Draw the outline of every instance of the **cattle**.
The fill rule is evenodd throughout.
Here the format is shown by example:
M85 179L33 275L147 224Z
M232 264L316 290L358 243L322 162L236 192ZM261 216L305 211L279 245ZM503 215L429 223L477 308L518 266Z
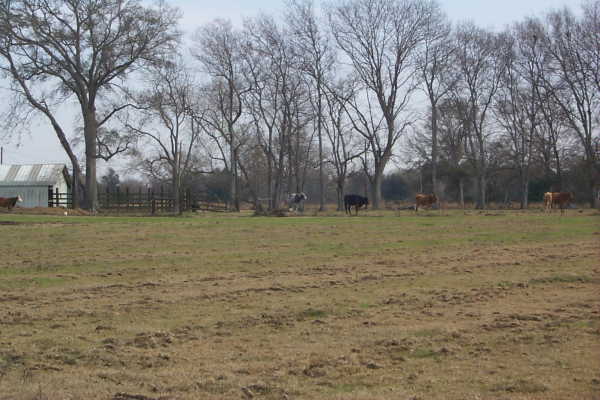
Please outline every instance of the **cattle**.
M568 192L557 192L552 194L552 205L553 207L557 205L560 207L561 213L562 215L563 213L565 208L569 207L574 199L574 197L572 193Z
M303 211L304 209L304 202L308 199L307 195L303 192L299 192L301 193L292 193L288 195L288 199L287 200L290 213L292 211Z
M369 202L368 198L359 195L353 194L349 194L344 196L344 201L345 213L351 215L351 211L352 207L355 207L355 212L357 216L358 213L358 209L364 206L367 210Z
M23 200L19 194L17 197L13 197L9 198L0 197L0 207L5 207L9 210L10 210L15 206L17 202L22 202Z
M573 193L567 192L548 192L544 194L544 203L545 209L548 213L557 205L560 209L562 214L564 213L564 209L570 206L574 199Z
M431 208L433 205L438 203L438 199L436 195L434 194L422 194L420 193L416 195L415 200L415 212L418 212L418 208L421 207Z
M544 199L543 197L544 202L544 206L545 212L550 212L552 208L553 198L553 193L551 192L548 192L544 193Z

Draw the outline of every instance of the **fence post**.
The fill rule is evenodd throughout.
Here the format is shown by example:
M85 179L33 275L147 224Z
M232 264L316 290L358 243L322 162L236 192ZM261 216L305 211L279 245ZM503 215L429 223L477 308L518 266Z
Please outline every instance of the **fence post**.
M55 202L57 207L60 207L61 203L60 205L60 195L58 187L55 190L56 202Z
M107 184L106 191L106 197L105 206L108 210L110 207L110 194L108 185Z
M130 197L129 194L129 187L126 187L126 209L128 212L129 208Z

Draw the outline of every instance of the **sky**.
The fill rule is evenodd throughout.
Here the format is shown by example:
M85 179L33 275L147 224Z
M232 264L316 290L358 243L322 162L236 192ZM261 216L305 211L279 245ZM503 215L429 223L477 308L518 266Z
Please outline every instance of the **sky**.
M541 16L549 10L563 7L567 5L574 9L578 9L579 1L564 0L437 0L453 22L472 21L481 27L498 30L527 16ZM223 18L231 20L233 24L241 26L244 19L254 16L261 12L273 15L281 15L285 9L283 0L166 0L182 11L181 27L186 34L192 34L196 28L217 18ZM45 120L39 119L34 122L23 135L11 135L6 132L0 132L0 145L3 149L3 163L8 164L51 163L64 163L70 166L69 160L61 146L53 130ZM71 116L64 114L62 120L69 134L75 131L75 124ZM115 160L109 164L119 171L125 164L125 160ZM101 161L99 167L100 173L108 167ZM0 109L2 105L1 97L7 94L0 89Z

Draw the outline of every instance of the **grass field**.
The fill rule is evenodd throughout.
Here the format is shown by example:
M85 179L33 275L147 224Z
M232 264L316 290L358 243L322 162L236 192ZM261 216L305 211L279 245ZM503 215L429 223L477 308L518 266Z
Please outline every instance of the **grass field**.
M594 210L571 211L564 217L537 212L450 212L443 216L432 210L421 215L371 212L359 217L321 216L273 218L225 215L170 217L76 217L0 215L0 399L264 399L600 399L600 214Z

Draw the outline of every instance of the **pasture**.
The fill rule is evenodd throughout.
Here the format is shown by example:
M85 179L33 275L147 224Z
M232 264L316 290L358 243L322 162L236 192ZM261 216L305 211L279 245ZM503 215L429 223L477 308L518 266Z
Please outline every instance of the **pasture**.
M139 399L536 399L598 399L600 385L600 214L595 210L569 211L565 217L537 212L446 212L400 213L367 211L354 218L340 215L269 218L244 215L205 215L180 217L67 217L0 214L0 399Z

